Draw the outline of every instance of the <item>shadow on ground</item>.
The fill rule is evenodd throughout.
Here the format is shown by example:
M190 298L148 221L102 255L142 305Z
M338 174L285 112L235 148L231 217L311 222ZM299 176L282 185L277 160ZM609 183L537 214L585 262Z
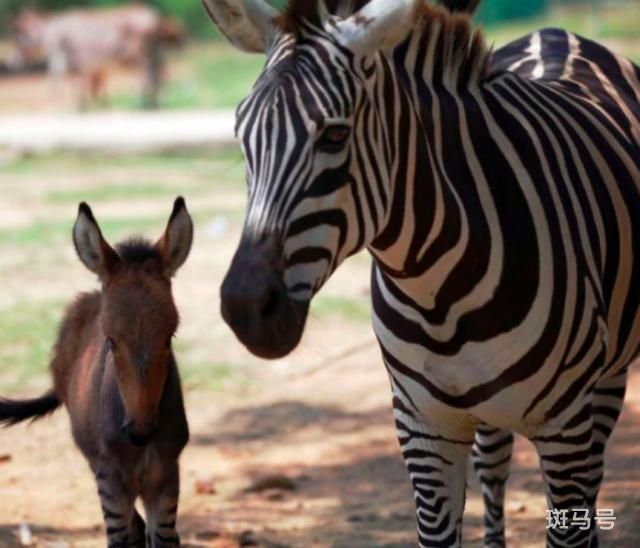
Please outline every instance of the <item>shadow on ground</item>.
M358 413L346 411L336 406L314 405L301 401L281 401L259 406L252 406L232 409L208 428L206 433L194 434L189 441L193 445L219 445L241 443L255 441L267 441L276 442L299 431L310 428L320 428L327 434L350 432L357 432L360 427L391 420L391 407L382 407L370 412Z
M28 534L43 541L58 539L64 539L70 542L74 542L86 540L95 536L100 527L74 528L57 528L39 524L28 524ZM0 547L5 548L30 545L21 541L20 529L22 524L18 523L2 523L0 526ZM26 541L26 537L22 540Z
M185 545L194 548L238 548L245 545L272 548L409 548L416 545L412 492L395 436L390 406L373 406L369 411L351 411L347 408L292 399L231 409L217 417L206 417L194 431L190 448L183 462L186 470L179 526ZM601 546L635 546L640 538L640 396L640 374L634 374L630 388L631 397L612 439L608 452L606 477L600 500L600 508L613 508L617 519L615 529L601 533ZM522 547L544 546L546 507L537 458L530 443L518 437L514 453L512 476L508 483L507 508L508 545ZM102 527L58 529L31 525L34 537L73 546L102 546ZM465 547L482 546L482 503L477 484L471 473L465 519ZM187 473L226 463L231 467L214 478L217 484L211 495L198 495L193 490L194 474ZM249 493L245 488L254 479L265 475L284 476L293 480L294 489L273 488ZM19 546L16 535L19 522L0 525L0 547Z
M298 487L294 493L277 494L274 498L238 492L232 497L246 512L265 519L265 526L258 536L263 546L330 546L336 548L382 547L395 548L415 546L412 493L398 447L389 428L391 414L389 407L380 407L368 412L356 413L332 406L319 406L300 401L283 401L261 406L247 407L231 410L207 430L216 434L195 435L193 443L203 446L247 444L256 448L280 444L284 448L291 448L291 462L272 466L256 465L245 467L244 472L249 478L272 473L294 478ZM640 539L640 526L636 517L640 514L640 414L634 406L627 406L611 441L607 455L607 469L599 507L614 509L617 519L615 530L601 532L601 544L607 546L613 544L631 545ZM544 546L546 506L537 457L531 444L520 437L515 448L512 475L509 482L507 500L508 538L512 546ZM344 462L305 466L296 455L295 439L314 437L313 433L333 439L345 454ZM465 546L482 546L482 505L477 482L469 472L469 498L465 519ZM283 516L293 513L304 514L310 507L315 518L296 531L273 531L268 523L274 509ZM376 425L389 432L390 440L369 439L367 432ZM638 392L638 374L632 378L631 392Z

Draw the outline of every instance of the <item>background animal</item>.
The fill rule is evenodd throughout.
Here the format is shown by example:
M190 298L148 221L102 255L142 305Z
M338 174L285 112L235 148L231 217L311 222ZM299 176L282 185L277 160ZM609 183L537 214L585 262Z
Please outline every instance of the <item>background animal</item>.
M487 503L487 545L504 545L503 500L514 430L532 440L540 457L550 509L584 515L588 527L575 522L548 530L548 546L596 546L596 499L602 478L604 448L622 407L628 366L640 348L640 69L596 43L561 30L546 28L492 53L467 17L420 1L341 2L292 1L282 15L262 0L205 0L210 14L231 42L246 51L267 53L266 68L237 112L237 129L245 154L249 195L244 232L221 292L223 317L248 349L265 359L285 356L299 344L311 300L343 261L366 246L375 260L372 273L373 322L391 382L398 437L414 487L420 546L460 546L467 463L475 437L474 458ZM448 2L454 8L472 7L472 3Z
M78 107L83 108L106 96L106 82L110 68L114 63L138 67L141 74L141 93L143 107L154 108L158 106L158 95L163 80L164 56L166 48L179 46L184 41L184 30L180 22L172 18L163 17L152 7L137 3L132 5L114 8L72 9L60 12L25 10L18 15L12 23L10 33L15 47L11 62L15 67L44 58L47 62L53 93L60 93L60 79L67 75L73 76L76 81Z
M191 248L193 227L183 199L179 197L175 204L165 232L155 245L141 239L128 240L113 248L105 241L89 206L81 203L73 231L73 240L80 261L100 278L102 291L81 294L69 308L61 324L51 363L53 387L42 397L31 400L0 400L0 423L9 426L25 420L41 418L64 404L69 414L75 442L86 458L95 476L110 547L145 547L148 538L150 547L179 546L179 538L175 529L179 492L178 458L189 437L178 371L172 348L172 340L178 325L178 314L171 293L171 278L185 261ZM144 502L147 525L133 506L138 496Z

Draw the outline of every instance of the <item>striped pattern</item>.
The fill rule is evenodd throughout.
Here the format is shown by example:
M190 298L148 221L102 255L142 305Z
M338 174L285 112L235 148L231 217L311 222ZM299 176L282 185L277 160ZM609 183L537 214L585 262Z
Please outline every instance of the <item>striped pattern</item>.
M471 453L486 500L487 545L504 546L503 502L514 430L532 439L540 455L550 507L593 509L603 470L603 451L622 404L627 368L640 349L640 68L584 38L556 29L541 30L494 53L487 68L488 53L466 19L425 6L418 26L392 51L356 56L335 37L332 21L300 23L296 35L282 33L269 53L268 62L250 97L238 109L238 133L245 151L250 194L244 238L279 237L284 255L286 283L290 297L307 302L345 258L366 247L374 258L372 274L373 324L391 380L398 434L415 492L420 546L460 546L467 461ZM549 530L548 546L595 546L596 530ZM352 133L343 145L337 137L345 126Z
M180 539L176 530L176 523L179 493L179 474L177 462L165 462L160 465L157 455L153 454L154 448L143 449L149 454L144 458L152 468L142 465L126 471L116 467L105 457L100 458L95 476L106 529L108 548L171 548L180 546ZM147 519L147 524L136 510L135 505L139 488Z

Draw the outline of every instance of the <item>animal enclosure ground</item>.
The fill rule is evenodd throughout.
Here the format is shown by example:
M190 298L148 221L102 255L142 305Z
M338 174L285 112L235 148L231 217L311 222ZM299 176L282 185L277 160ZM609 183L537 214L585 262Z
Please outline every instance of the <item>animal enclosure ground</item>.
M0 167L0 389L2 395L35 395L47 387L46 360L64 304L78 291L94 288L96 283L76 259L69 236L79 200L89 200L110 241L134 231L156 238L161 232L174 197L183 193L197 225L193 253L173 285L182 318L176 349L185 387L192 437L182 459L182 493L179 528L188 547L233 548L240 546L315 548L415 547L412 495L395 438L388 384L369 325L368 258L357 255L339 270L314 305L307 334L298 352L284 360L268 364L251 357L234 339L218 315L218 288L239 234L245 200L242 160L237 152L221 156L51 157L5 161ZM28 524L36 547L94 547L103 546L101 518L93 480L81 456L72 445L66 414L62 412L37 424L0 431L0 548L19 546L17 534L21 524ZM602 546L633 546L640 534L640 368L635 369L622 419L611 444L601 506L615 509L617 526L603 537ZM544 546L545 504L535 456L529 444L519 438L508 493L508 536L512 547ZM466 546L481 546L482 503L473 479L465 521Z

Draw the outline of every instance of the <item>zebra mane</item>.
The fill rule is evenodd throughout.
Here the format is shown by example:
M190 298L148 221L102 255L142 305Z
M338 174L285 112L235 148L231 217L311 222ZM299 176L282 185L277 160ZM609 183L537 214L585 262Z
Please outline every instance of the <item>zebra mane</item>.
M441 67L441 78L455 81L456 85L463 87L487 76L491 51L486 45L482 32L474 27L471 18L480 0L438 0L438 6L423 0L417 3L414 32L420 32L424 47L436 47L434 63ZM360 10L370 0L290 0L276 23L284 33L301 34L306 23L321 27L331 15L346 18Z
M436 66L432 68L433 78L449 81L461 89L488 76L491 54L491 50L486 44L482 31L478 28L474 28L471 18L471 13L458 11L452 12L443 7L430 5L425 3L420 7L414 32L421 32L420 37L424 48L435 48L433 62Z
M353 14L367 4L369 0L289 0L282 14L276 21L277 25L285 32L297 34L305 22L311 23L317 25L321 25L324 19L328 14L335 15L345 18Z

